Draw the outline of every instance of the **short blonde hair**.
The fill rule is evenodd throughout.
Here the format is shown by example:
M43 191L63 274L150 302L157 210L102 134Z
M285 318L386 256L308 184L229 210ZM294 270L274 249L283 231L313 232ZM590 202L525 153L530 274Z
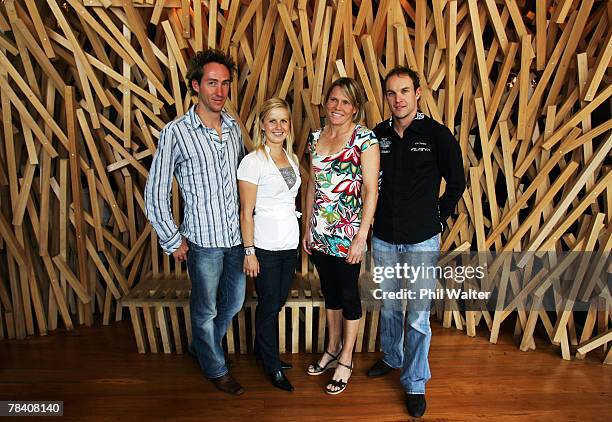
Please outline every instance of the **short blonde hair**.
M336 87L340 87L345 95L348 97L352 105L357 108L357 112L354 116L352 120L354 123L358 123L364 120L365 116L365 96L361 87L354 78L342 77L333 82L328 89L325 96L325 104L328 101L332 91Z
M291 109L288 103L283 99L278 97L274 97L265 101L262 106L257 119L254 124L254 131L253 142L254 150L259 151L263 151L265 154L265 134L262 128L263 121L269 113L273 110L281 108L287 111L289 122L289 130L285 142L285 148L289 157L296 161L295 155L293 150L294 140L294 135L291 117Z

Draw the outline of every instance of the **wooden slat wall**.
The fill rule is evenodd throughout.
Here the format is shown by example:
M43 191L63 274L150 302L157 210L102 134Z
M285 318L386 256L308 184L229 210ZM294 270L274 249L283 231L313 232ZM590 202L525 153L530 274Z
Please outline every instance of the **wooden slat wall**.
M4 0L0 5L0 96L2 111L0 169L0 338L20 338L78 324L91 324L98 312L108 324L115 304L143 273L180 275L182 270L160 253L155 235L146 221L142 192L160 129L191 104L184 80L187 61L194 51L210 45L230 53L240 65L227 108L241 122L247 147L257 110L264 100L275 94L291 101L299 156L303 157L306 135L321 124L323 92L338 75L353 76L363 84L368 98L366 124L371 127L389 115L381 83L389 67L404 63L419 71L423 92L420 109L452 128L462 149L468 187L458 206L459 217L443 235L444 250L523 251L610 250L612 189L609 155L612 144L610 64L612 52L612 3L607 1L441 0L314 0L251 1L149 0ZM578 334L571 314L560 308L559 320L553 328L546 313L525 309L519 300L516 333L522 335L521 349L534 348L533 329L539 320L552 331L548 334L567 359L569 344L606 345L611 303L609 295L593 306L583 332ZM477 322L484 320L495 342L500 324L515 308L508 307L502 312L448 313L443 320L474 335ZM528 287L523 280L526 270L506 272L515 294ZM540 279L538 297L558 284ZM178 195L175 190L173 204L178 210Z

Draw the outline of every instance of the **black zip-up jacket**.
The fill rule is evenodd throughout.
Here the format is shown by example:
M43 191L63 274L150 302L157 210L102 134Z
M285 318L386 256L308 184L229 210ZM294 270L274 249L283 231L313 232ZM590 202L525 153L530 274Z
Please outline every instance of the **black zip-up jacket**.
M452 213L465 188L465 182L461 151L458 143L448 128L418 111L416 117L400 137L393 128L391 119L383 121L375 127L374 132L380 144L381 162L381 172L380 189L373 230L376 237L386 242L394 244L415 244L426 240L441 232L442 224ZM443 177L446 182L445 193L439 198L440 184Z

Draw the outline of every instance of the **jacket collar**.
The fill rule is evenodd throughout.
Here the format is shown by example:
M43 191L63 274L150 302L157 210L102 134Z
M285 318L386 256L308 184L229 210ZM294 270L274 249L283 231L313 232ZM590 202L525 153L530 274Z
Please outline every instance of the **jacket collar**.
M417 111L415 117L411 123L407 128L413 131L417 132L424 135L427 131L426 117L421 111ZM393 117L388 119L388 130L395 132L393 128Z

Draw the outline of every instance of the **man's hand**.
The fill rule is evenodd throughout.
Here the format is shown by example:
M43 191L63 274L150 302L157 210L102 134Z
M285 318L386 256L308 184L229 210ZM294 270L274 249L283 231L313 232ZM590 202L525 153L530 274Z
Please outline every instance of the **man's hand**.
M172 254L175 259L176 262L181 262L186 260L188 251L189 249L187 242L187 241L183 236L182 238L182 242L181 244Z

